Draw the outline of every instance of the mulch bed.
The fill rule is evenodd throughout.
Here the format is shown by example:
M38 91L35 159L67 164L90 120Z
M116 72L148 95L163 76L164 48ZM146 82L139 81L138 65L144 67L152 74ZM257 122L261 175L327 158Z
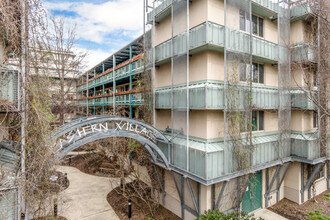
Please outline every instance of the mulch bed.
M330 200L325 199L326 195L330 193L330 190L328 190L317 196L316 197L316 202L312 199L306 202L301 205L299 205L287 199L283 199L278 203L271 207L269 209L274 212L291 220L299 220L306 219L308 218L308 214L309 212L313 212L321 209L322 211L321 213L326 216L330 216Z
M121 175L118 171L120 170L118 165L116 159L111 160L103 155L99 153L88 153L84 154L74 155L69 155L64 158L64 162L61 164L67 166L72 166L87 174L105 177L121 177ZM125 170L123 175L127 176L129 173L129 171ZM68 159L71 158L71 160Z
M110 205L121 220L129 220L128 216L128 200L120 193L120 187L118 187L114 189L107 195L107 200ZM130 220L136 220L147 219L152 216L150 216L147 205L140 201L138 205L136 203L132 202L132 216ZM151 219L164 220L178 220L182 219L180 218L167 209L160 205L156 212L156 215ZM132 184L133 183L129 183L127 184L126 185L126 190L130 190L130 184Z
M67 218L60 216L55 217L51 216L53 217L42 217L34 219L31 220L67 220Z

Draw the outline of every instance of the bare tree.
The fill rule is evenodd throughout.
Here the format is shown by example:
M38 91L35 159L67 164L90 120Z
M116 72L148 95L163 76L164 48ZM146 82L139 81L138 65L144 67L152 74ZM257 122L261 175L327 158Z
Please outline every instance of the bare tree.
M329 107L328 103L330 98L329 94L330 64L330 41L329 37L330 31L330 2L326 0L308 0L306 1L298 1L294 3L310 10L312 15L307 23L309 27L306 33L310 46L301 52L296 48L292 49L292 52L295 58L292 63L292 68L297 70L302 73L302 79L303 83L299 83L299 76L293 78L294 81L299 88L304 93L308 100L312 102L315 105L318 117L318 130L320 134L320 139L321 155L325 157L326 153L327 131L328 122L330 115ZM313 53L313 60L306 60L305 57Z
M35 44L33 50L41 66L37 66L37 70L50 79L53 86L53 91L55 90L52 95L52 109L54 114L59 116L58 119L60 125L64 124L66 115L69 114L74 115L75 111L75 98L76 83L80 69L83 68L83 61L87 54L86 52L78 51L77 48L78 39L76 33L76 27L66 27L63 17L50 17L47 32L36 41L36 46Z

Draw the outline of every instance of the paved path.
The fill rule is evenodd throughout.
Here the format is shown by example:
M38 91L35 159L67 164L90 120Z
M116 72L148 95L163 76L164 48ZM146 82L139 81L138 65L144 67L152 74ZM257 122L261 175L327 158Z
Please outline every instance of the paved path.
M253 213L255 216L256 217L260 217L266 220L288 220L288 219L273 212L267 209L260 209Z
M86 174L73 167L63 166L59 166L57 170L68 174L68 178L70 182L70 184L68 188L60 193L58 209L59 215L65 217L69 220L115 220L119 220L118 216L115 213L109 204L106 199L107 194L111 191L112 188L119 185L119 180L116 178L112 178L100 177Z

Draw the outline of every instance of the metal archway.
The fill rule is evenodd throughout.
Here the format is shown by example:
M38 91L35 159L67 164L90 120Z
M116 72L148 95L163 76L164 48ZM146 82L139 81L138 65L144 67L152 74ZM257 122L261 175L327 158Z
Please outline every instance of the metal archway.
M61 159L70 152L83 145L94 141L112 137L125 137L134 139L143 145L150 154L154 162L169 170L170 168L167 158L162 151L157 145L157 143L161 142L168 145L168 159L170 154L170 141L159 131L155 128L139 120L122 117L107 115L101 115L99 116L93 116L80 118L59 127L54 131L51 137L53 142L56 142L55 147L58 153L58 159Z

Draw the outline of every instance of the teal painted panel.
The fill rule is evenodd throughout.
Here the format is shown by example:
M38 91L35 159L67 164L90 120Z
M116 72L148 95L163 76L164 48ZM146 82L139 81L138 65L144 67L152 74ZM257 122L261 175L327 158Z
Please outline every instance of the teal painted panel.
M250 178L250 182L243 197L242 204L242 211L249 213L259 208L261 208L262 202L262 173L263 172L259 171Z

